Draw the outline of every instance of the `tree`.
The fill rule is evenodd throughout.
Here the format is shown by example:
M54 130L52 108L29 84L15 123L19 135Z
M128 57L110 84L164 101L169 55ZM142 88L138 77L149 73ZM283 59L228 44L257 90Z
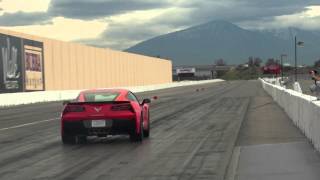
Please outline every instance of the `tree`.
M272 58L269 58L266 63L265 65L267 66L279 64L279 60L276 60Z
M316 61L315 60L314 67L319 68L320 66L320 59Z
M258 57L249 57L248 59L248 63L247 63L249 67L260 67L262 60Z
M258 57L257 56L254 60L254 66L259 67L261 66L262 60Z
M218 66L225 66L226 64L226 62L221 58L216 60L215 61L215 65Z
M247 63L249 67L253 67L254 65L254 58L250 56L248 59L248 62Z

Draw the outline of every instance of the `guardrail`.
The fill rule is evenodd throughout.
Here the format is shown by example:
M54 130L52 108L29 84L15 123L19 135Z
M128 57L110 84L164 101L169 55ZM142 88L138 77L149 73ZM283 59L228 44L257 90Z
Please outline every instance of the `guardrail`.
M27 104L46 102L61 101L75 99L81 90L69 90L67 91L48 91L34 92L14 93L0 94L0 107ZM224 80L216 79L215 80L193 81L186 81L163 84L145 86L129 87L118 87L116 88L121 88L128 89L135 93L139 92L143 92L156 90L170 88L179 87L183 86L198 85L208 83L220 82Z
M318 151L320 151L320 101L315 101L316 97L303 94L293 90L284 88L270 83L260 78L263 87L267 93L271 95L276 102L280 105L292 120L295 125L300 129L311 142Z

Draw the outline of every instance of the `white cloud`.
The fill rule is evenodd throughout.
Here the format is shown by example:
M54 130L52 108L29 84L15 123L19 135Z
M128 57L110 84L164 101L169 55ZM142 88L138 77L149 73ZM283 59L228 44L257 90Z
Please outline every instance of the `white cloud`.
M320 6L309 6L307 11L305 12L308 17L315 17L320 16Z
M101 18L109 16L117 15L140 10L147 10L151 9L164 8L171 5L167 0L162 0L158 1L154 0L53 0L50 4L48 11L52 16L61 16L76 19L94 19Z
M310 7L306 7L306 10L302 12L297 13L288 15L277 16L270 18L257 20L249 21L251 20L241 22L237 24L245 28L254 29L277 29L290 27L294 27L302 29L315 30L320 30L320 6L308 6Z
M160 17L168 17L167 20L176 20L180 17L181 8L177 8L173 7L175 8L157 9L141 11L135 11L127 13L120 15L115 15L105 19L108 24L108 28L99 36L95 38L91 39L87 39L83 38L76 41L78 42L85 43L91 45L106 47L121 50L126 49L144 40L160 35L168 33L173 31L180 30L180 28L174 27L169 23L159 22L163 19Z
M9 27L0 27L0 28L7 29L29 34L34 35L50 38L66 41L72 41L77 39L86 38L94 38L98 36L104 31L107 26L105 22L97 20L88 21L69 19L61 17L57 17L52 19L52 24L40 25L21 26Z
M49 4L51 0L4 0L0 1L0 7L2 10L0 14L0 15L4 13L13 13L21 11L22 12L46 12L48 9Z
M155 17L159 16L160 15L167 10L165 9L154 9L150 10L146 10L134 11L118 15L111 16L110 18L107 18L112 21L116 21L120 23L137 22L146 22L150 20Z

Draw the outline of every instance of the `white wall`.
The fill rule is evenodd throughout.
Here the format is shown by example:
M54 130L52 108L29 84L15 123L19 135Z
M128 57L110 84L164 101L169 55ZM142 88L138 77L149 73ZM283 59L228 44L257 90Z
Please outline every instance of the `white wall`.
M320 151L320 101L315 101L316 97L311 96L300 93L290 89L286 89L269 83L262 79L259 80L262 82L263 87L284 110L292 120L295 125L300 128L300 129L305 135L312 143L317 150Z

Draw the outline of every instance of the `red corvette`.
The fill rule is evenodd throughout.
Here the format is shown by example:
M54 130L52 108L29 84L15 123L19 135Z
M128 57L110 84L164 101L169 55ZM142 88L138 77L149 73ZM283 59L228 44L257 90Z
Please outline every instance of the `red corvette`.
M142 141L144 137L149 137L150 130L149 113L149 107L150 99L145 99L140 103L135 95L130 91L122 89L101 89L99 90L90 90L82 91L74 102L65 102L64 108L61 119L61 132L62 142L65 144L72 144L77 142L86 141L87 136L92 136L105 137L109 135L129 134L131 141Z

